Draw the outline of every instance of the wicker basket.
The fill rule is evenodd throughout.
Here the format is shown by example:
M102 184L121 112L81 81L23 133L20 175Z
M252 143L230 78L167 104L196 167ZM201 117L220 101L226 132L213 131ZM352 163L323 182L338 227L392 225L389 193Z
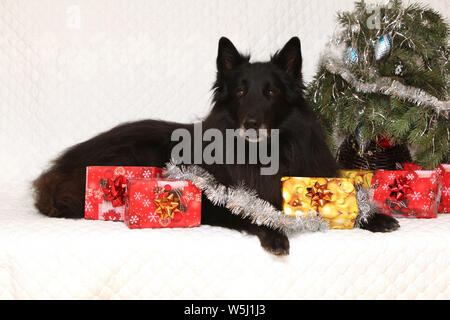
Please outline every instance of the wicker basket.
M342 169L380 170L396 170L396 164L399 163L411 162L411 156L407 146L403 144L388 148L384 148L377 145L375 141L371 141L364 153L359 152L359 148L354 136L349 136L341 145L337 153L337 162Z

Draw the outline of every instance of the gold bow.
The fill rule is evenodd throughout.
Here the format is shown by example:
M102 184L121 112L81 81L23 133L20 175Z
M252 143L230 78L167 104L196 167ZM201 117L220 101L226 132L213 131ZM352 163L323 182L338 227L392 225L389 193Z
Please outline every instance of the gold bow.
M317 212L319 208L319 207L323 207L326 202L331 201L332 195L333 195L331 191L327 189L327 183L323 185L322 185L318 182L316 182L313 187L309 188L307 188L308 193L305 195L309 198L311 198L311 207L313 207Z
M167 195L169 196L164 195L159 199L155 199L154 202L158 207L155 212L160 215L161 220L165 220L169 217L173 220L175 213L180 212L179 207L180 203L179 202L179 198L175 198L173 194Z

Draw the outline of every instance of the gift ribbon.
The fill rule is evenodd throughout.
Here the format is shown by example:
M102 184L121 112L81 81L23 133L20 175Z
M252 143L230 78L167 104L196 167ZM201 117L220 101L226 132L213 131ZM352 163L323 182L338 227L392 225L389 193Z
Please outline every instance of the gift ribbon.
M331 201L332 195L331 191L327 189L328 184L321 185L319 182L316 182L313 187L309 188L307 188L308 193L305 195L309 198L311 198L311 205L317 212L319 208L319 207L323 207L327 202Z
M400 201L404 199L412 190L410 186L410 181L404 176L400 176L402 177L399 177L394 180L394 184L389 185L390 191L390 197L394 198L398 201Z
M163 194L161 198L157 199L154 200L154 202L157 206L157 208L155 212L160 215L161 220L165 220L169 217L173 220L175 213L180 212L179 207L180 204L179 199L174 197L174 193L169 195Z
M126 190L127 182L126 178L122 175L120 175L114 179L114 180L110 178L103 182L102 188L104 195L104 200L111 201L114 208L115 207L119 207L124 205L127 194Z

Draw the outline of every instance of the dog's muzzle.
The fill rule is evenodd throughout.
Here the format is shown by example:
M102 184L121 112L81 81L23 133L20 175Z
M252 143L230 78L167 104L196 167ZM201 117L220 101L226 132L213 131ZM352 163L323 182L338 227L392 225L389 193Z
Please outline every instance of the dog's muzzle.
M262 125L257 129L247 129L243 126L239 129L239 133L240 137L252 143L258 143L263 141L269 137L270 137L270 133L266 126Z

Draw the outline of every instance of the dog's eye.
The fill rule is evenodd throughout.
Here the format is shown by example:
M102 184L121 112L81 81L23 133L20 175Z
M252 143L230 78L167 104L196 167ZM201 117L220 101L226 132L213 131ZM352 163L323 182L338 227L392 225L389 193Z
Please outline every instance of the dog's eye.
M244 96L245 93L243 89L238 89L237 93L236 91L236 96L240 98L240 97Z
M275 97L276 93L274 90L269 89L267 92L267 94L271 97Z

